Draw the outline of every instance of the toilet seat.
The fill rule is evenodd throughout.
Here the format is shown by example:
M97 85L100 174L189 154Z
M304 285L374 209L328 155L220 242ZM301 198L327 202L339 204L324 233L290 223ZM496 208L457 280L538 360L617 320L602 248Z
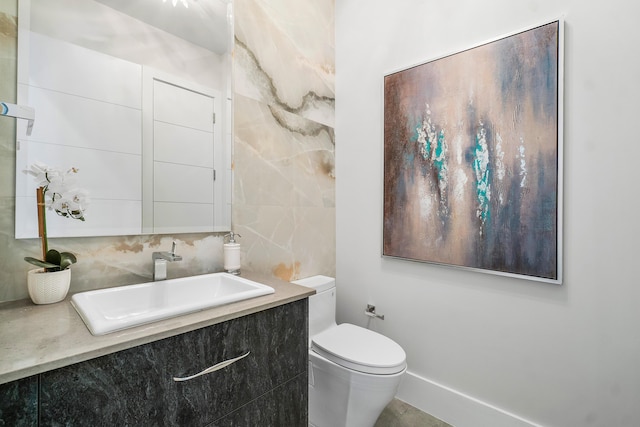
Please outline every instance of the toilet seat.
M350 324L344 323L328 329L312 337L312 343L311 350L339 365L357 371L372 374L394 374L403 370L406 366L406 355L403 349L392 340L376 332Z

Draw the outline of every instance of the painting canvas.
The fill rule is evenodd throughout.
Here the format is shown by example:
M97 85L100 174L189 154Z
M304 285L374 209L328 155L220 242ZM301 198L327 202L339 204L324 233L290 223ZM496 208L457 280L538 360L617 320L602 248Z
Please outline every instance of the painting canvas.
M386 75L384 79L384 168L383 255L387 256L467 268L487 272L561 284L561 161L562 157L561 46L561 21L556 21L489 42L467 50Z

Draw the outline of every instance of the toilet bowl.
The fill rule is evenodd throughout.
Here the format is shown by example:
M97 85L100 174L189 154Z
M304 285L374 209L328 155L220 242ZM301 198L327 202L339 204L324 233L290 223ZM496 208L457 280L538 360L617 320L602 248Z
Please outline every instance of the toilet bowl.
M382 411L395 396L402 376L406 370L406 355L403 349L392 340L376 332L348 323L337 325L335 321L335 279L327 276L315 276L292 282L316 289L316 294L309 298L309 425L316 427L372 427Z

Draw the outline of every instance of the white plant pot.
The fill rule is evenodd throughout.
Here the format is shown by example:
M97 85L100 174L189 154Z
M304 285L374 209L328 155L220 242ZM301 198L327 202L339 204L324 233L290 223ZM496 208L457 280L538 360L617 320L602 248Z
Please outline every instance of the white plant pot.
M31 300L36 304L49 304L59 302L65 298L69 290L71 270L67 269L55 272L46 272L42 269L34 269L28 271L27 278L28 290Z

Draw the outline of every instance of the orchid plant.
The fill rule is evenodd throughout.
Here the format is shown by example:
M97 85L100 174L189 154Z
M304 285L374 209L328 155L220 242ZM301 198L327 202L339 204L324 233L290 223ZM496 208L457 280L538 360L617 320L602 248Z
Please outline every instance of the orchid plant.
M85 221L84 212L89 203L86 191L76 188L74 175L79 172L77 168L72 168L64 172L36 161L26 173L35 177L38 184L36 192L38 215L38 224L39 234L42 244L43 260L25 256L25 261L45 269L46 272L59 271L66 269L77 261L76 256L68 252L58 252L57 250L48 248L45 208L54 211L60 216Z

